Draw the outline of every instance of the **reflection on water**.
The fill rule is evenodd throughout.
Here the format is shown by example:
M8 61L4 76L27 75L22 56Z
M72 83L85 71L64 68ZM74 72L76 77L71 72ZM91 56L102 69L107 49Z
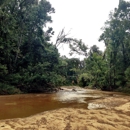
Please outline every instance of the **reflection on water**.
M66 103L71 102L86 103L88 103L84 100L86 99L90 99L91 98L92 99L102 97L98 95L100 94L97 95L97 94L88 93L87 90L82 91L84 90L80 91L73 92L73 91L68 92L64 92L62 91L57 93L55 98L54 99L59 101L62 102Z
M103 98L109 95L102 92L91 90L80 89L75 92L71 91L61 91L56 93L50 94L32 94L14 95L4 96L0 96L0 119L16 118L21 117L26 117L38 113L50 110L66 107L85 108L86 109L91 106L91 107L94 105L90 104L92 105L89 104L91 100L94 100L98 98Z

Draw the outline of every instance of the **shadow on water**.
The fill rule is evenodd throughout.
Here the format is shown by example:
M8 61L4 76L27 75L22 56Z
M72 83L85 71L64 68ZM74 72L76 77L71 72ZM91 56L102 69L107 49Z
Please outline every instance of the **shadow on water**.
M91 90L81 89L80 91L80 89L75 92L73 91L69 91L63 90L56 93L48 94L32 94L14 95L4 96L0 96L0 119L20 118L36 114L42 112L56 109L68 107L77 108L83 108L88 109L94 107L93 105L90 106L91 101L96 99L100 99L104 98L108 96L112 96L112 94L110 93L104 93L100 91ZM98 108L96 105L95 108Z

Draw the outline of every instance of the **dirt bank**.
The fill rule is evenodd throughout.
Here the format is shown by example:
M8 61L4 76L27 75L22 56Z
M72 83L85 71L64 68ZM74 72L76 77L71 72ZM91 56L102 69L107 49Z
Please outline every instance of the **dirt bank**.
M93 102L93 104L99 104L105 106L104 108L96 110L94 109L89 110L85 109L73 108L64 108L56 110L44 112L30 117L24 118L13 119L3 120L0 121L0 130L130 130L130 101L129 97L125 96L125 98L123 98L119 96L115 97L109 97L102 100L98 100ZM110 108L110 103L113 103Z

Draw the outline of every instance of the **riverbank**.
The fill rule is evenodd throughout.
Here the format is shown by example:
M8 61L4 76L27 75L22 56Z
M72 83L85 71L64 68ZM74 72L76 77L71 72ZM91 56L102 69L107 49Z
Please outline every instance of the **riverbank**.
M129 96L124 96L124 98L118 95L116 95L112 97L107 97L103 99L100 99L94 100L92 106L97 105L101 106L101 109L96 109L91 107L90 110L77 108L63 108L51 111L47 111L36 115L25 118L10 119L6 120L1 120L0 123L0 130L49 130L100 130L130 130L130 100Z

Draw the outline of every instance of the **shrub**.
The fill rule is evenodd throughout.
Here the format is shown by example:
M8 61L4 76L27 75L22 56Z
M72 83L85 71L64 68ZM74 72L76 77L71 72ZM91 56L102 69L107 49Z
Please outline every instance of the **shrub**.
M0 83L0 94L3 95L12 94L21 93L19 89L18 89L13 86L9 85L5 83Z
M89 85L91 81L92 77L90 74L84 73L80 75L78 79L79 85L79 86L84 87Z

